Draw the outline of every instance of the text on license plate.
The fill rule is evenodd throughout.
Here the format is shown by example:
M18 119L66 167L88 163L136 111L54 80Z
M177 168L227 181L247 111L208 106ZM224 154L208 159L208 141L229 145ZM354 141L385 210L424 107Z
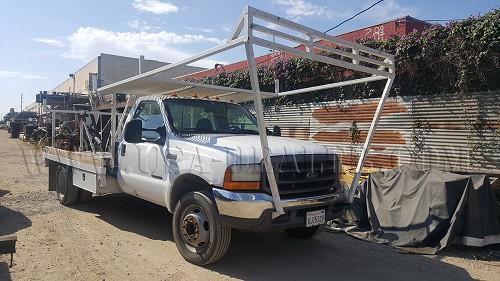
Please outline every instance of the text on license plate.
M307 212L306 215L306 227L310 227L318 225L321 225L325 223L325 210L318 210L316 211Z

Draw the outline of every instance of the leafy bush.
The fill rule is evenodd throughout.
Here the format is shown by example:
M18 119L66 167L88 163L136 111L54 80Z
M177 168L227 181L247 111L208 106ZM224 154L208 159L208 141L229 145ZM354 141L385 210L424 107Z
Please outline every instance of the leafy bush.
M410 96L417 95L431 95L454 92L463 93L500 89L500 10L496 9L482 16L469 18L463 21L451 22L447 26L435 25L421 33L413 33L401 38L397 36L385 41L361 40L362 44L385 51L394 55L396 60L396 76L391 94ZM264 64L257 67L262 90L274 92L274 79L280 79L280 91L284 91L367 76L334 66L301 58L292 58L272 64ZM314 94L303 94L280 98L278 102L282 104L379 97L386 81L380 81L365 84L320 91ZM201 82L210 84L250 89L250 80L247 70L221 73L213 77L206 77ZM267 103L277 103L268 99ZM329 55L336 58L343 59L335 55Z

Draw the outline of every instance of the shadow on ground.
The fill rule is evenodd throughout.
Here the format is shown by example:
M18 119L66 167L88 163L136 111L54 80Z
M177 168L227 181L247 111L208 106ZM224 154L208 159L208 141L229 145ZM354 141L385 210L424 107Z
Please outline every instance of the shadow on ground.
M136 233L153 240L169 240L173 241L173 237L171 229L172 217L165 208L131 196L123 194L115 194L95 197L89 202L81 204L73 205L72 208L91 213L96 214L98 218L124 231Z
M216 264L208 266L207 269L232 277L248 280L399 280L473 280L464 269L424 256L401 254L392 248L355 239L343 234L323 233L313 239L304 241L291 239L281 232L267 233L257 233L241 231L233 231L231 246L226 256ZM99 218L122 230L136 233L152 239L163 240L172 240L171 222L172 218L164 208L127 195L112 195L94 198L91 202L74 206L75 209L96 214Z
M0 200L0 236L16 234L17 231L30 227L32 225L31 221L25 215L20 212L13 210L1 205L2 202ZM0 280L11 280L9 270L8 264L4 262L0 262ZM10 192L5 190L0 190L0 198Z
M8 263L4 262L0 262L0 280L3 280L8 281L12 280L9 272L9 268Z
M29 227L32 225L31 220L26 217L23 213L10 209L3 205L1 199L0 200L0 236L15 234L18 231ZM0 190L0 198L7 194L10 192L5 190Z
M247 280L473 280L464 269L440 261L423 256L401 254L392 248L355 239L344 234L337 234L325 232L314 239L306 241L300 241L292 239L281 233L262 233L238 232L233 237L231 247L227 255L222 261L208 268L226 275Z

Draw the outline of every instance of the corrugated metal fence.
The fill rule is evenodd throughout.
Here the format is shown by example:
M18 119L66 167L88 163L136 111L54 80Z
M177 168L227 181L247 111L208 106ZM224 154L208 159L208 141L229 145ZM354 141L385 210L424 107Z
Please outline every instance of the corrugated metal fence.
M449 171L500 175L500 92L482 92L468 95L465 99L456 94L414 97L396 97L387 100L365 166L375 168L391 168L404 164L413 164L423 167L431 167ZM277 125L281 127L283 136L318 142L331 148L341 155L344 164L355 166L362 148L368 129L379 99L368 99L281 106L277 105L266 107L265 114L267 125L271 127Z

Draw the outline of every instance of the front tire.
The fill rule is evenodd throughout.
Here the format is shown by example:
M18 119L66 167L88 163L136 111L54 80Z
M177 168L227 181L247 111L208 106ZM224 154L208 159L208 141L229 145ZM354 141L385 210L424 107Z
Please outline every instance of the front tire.
M215 262L224 256L229 247L231 236L231 228L227 226L222 225L215 204L206 194L199 192L192 192L183 196L176 206L174 212L172 227L173 231L174 240L179 251L183 258L189 262L198 265L206 265Z
M316 236L323 231L324 227L323 225L319 225L321 226L307 227L302 227L286 229L285 232L287 235L293 238L305 240Z
M78 198L78 188L73 185L72 180L72 176L71 169L68 167L63 165L59 165L56 172L56 189L57 197L61 205L70 205L76 202Z

